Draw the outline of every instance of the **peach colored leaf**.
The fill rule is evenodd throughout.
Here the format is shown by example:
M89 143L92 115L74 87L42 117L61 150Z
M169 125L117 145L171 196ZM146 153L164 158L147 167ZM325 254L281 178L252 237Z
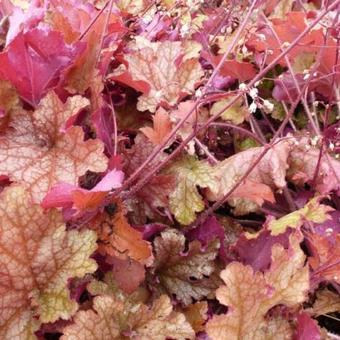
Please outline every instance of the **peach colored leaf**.
M159 108L153 117L153 128L149 127L145 127L140 129L144 134L153 144L158 145L162 143L168 135L170 132L172 128L172 124L170 120L169 116L166 111L162 108Z
M59 183L51 188L41 203L41 205L44 209L60 207L73 209L72 216L80 217L81 214L92 211L93 212L103 206L105 198L108 192L121 186L124 176L123 172L113 169L106 174L91 190L84 189L77 186L66 183Z
M230 197L235 198L241 198L248 199L254 202L260 206L263 204L265 200L269 202L274 203L275 202L275 198L271 189L268 185L261 183L255 182L251 180L245 179L242 183L231 195Z
M265 325L257 330L256 331L252 339L267 340L292 340L294 333L294 329L291 323L285 319L281 317L276 317L276 318L269 319Z
M286 184L285 176L288 165L287 160L291 146L291 143L287 140L280 140L275 146L270 149L257 165L247 178L251 182L265 185L273 190L283 188ZM213 171L215 176L220 184L216 191L209 190L208 197L212 201L220 199L231 189L246 172L264 150L264 147L254 147L238 153L226 159L218 164ZM254 200L235 198L229 198L228 203L235 208L234 214L243 215L257 210L258 206ZM271 197L267 193L266 197Z
M170 195L170 203L169 201L170 210L181 224L187 225L194 221L196 216L195 213L204 210L204 202L196 187L209 188L212 190L218 190L219 183L214 176L213 169L208 162L199 160L192 156L185 156L172 164L166 169L166 173L174 175L176 178L176 185L173 191Z
M201 249L201 245L199 241L194 241L189 244L189 249L185 253L185 237L180 233L174 230L163 231L160 237L157 237L154 242L155 252L154 272L160 283L156 288L162 291L165 290L169 295L175 294L177 299L185 305L191 304L192 299L198 300L208 295L217 287L219 280L212 276L216 268L214 262L218 252L219 244L216 240L212 242L205 249Z
M203 301L201 302L197 302L188 306L187 307L183 309L183 314L184 312L186 318L196 333L203 331L204 331L204 324L208 317L207 313L208 311L208 305L207 301Z
M140 263L131 259L127 259L123 260L116 257L111 258L113 259L107 259L106 262L113 264L112 274L114 279L117 283L118 287L125 293L130 294L134 292L145 278L145 270L144 266Z
M276 220L273 220L268 223L268 228L271 232L271 235L275 236L285 232L288 227L293 228L300 228L306 220L307 221L317 223L322 223L331 218L328 212L335 210L328 205L320 204L321 197L317 197L312 199L302 208L284 216Z
M316 295L316 300L314 303L312 308L307 311L310 311L313 315L320 316L318 315L326 314L334 312L339 312L340 310L340 299L339 294L336 293L327 289L323 289L325 290L319 291Z
M316 147L311 145L308 138L301 138L292 149L288 159L290 167L287 174L290 181L297 185L303 185L306 183L312 184L316 189L316 190L322 194L327 194L333 190L340 190L340 162L332 157L327 158L324 151L320 156L320 150ZM316 178L313 177L317 174Z
M98 214L94 219L90 221L87 227L97 232L99 245L98 250L103 255L115 256L124 260L130 258L145 265L151 265L153 261L153 257L150 243L142 239L142 233L130 226L120 205L118 205L115 212L112 214L105 212Z
M323 281L334 281L340 285L340 260L339 262L340 254L340 235L338 234L336 235L334 240L330 240L320 235L316 234L308 233L308 240L311 247L312 256L308 258L313 273L312 278L318 282Z
M40 206L31 204L29 196L25 189L19 186L14 186L5 189L0 196L0 270L2 274L0 282L0 339L31 339L35 338L33 334L41 322L53 322L60 318L67 319L77 310L78 306L76 302L70 299L67 283L71 277L81 277L88 273L94 272L97 267L95 261L88 257L96 250L96 240L94 231L66 231L60 214L55 209L44 214Z
M301 239L301 235L297 233L291 236L290 241L291 242L290 249L286 250L280 244L275 244L272 249L272 262L269 270L265 272L254 272L250 266L246 266L238 262L234 262L228 265L221 273L221 277L226 284L217 289L216 296L220 303L229 307L227 314L215 315L207 324L206 329L208 334L212 340L221 340L226 339L230 340L249 339L263 339L263 331L266 330L267 338L273 338L274 334L268 335L270 328L270 324L264 317L271 308L279 304L283 304L293 308L306 299L306 294L309 288L309 274L308 267L304 265L305 257L299 246Z
M8 128L0 137L0 174L7 175L13 180L27 183L34 202L40 202L51 187L58 182L64 182L72 184L77 184L78 177L82 175L88 170L98 172L106 170L107 160L103 153L103 144L97 140L90 140L84 141L84 133L80 127L70 127L65 131L65 123L72 117L89 104L88 100L80 96L70 97L64 105L53 91L46 96L42 99L37 109L31 114L27 112L17 112L13 114Z
M180 42L165 41L161 42L150 42L146 40L138 40L130 46L133 50L131 53L126 55L125 58L128 63L128 70L134 81L144 81L150 85L150 90L139 98L137 108L141 111L150 110L148 111L155 112L157 106L162 103L172 106L183 96L192 93L195 88L195 84L200 80L203 75L203 71L197 58L194 58L184 61L180 59L185 53L185 49Z
M125 334L133 334L134 338L142 340L162 340L168 338L174 338L179 340L194 339L195 334L190 325L186 320L183 314L179 313L173 311L170 299L165 294L156 300L150 308L143 304L139 303L132 303L122 294L117 294L113 296L107 295L96 296L94 300L94 310L79 311L74 318L74 324L67 326L64 330L61 340L106 340L123 339Z

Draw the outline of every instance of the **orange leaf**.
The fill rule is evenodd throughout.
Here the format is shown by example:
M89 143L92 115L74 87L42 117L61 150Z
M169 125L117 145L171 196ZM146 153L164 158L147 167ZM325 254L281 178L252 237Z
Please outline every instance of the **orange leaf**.
M199 332L204 331L204 327L203 325L207 319L208 317L207 313L208 311L208 305L206 301L201 301L203 302L197 302L186 307L183 311L188 321L197 334L197 332Z
M98 172L106 170L107 160L103 153L103 144L98 140L90 140L84 141L84 133L80 127L71 127L64 132L66 122L72 117L89 104L88 100L80 96L75 96L68 99L64 105L54 92L50 92L40 103L37 109L31 114L27 112L17 112L13 114L8 128L0 137L0 174L7 175L13 180L25 182L29 187L29 191L34 202L40 202L51 187L58 182L64 182L72 184L77 184L78 177L82 175L88 170Z
M163 108L159 108L156 113L153 117L153 128L149 127L145 127L140 129L148 138L151 142L157 145L161 144L165 139L171 131L172 127L172 124L169 117L167 113Z
M107 261L113 264L112 275L118 286L121 290L128 294L133 293L137 289L141 282L143 282L145 278L145 269L143 265L136 261L130 259L124 260L115 257Z
M79 190L74 190L71 195L74 205L74 207L81 211L87 210L91 210L97 208L102 202L107 193L108 192L101 192L103 191L95 192Z
M236 198L245 198L255 202L260 206L266 201L273 203L275 202L275 198L271 189L268 185L262 183L258 183L254 181L246 179L232 194L231 197Z
M88 228L95 230L98 235L99 248L98 249L101 254L106 255L114 256L124 260L130 258L145 265L151 265L153 261L153 258L151 246L147 241L143 240L141 232L131 227L123 213L122 209L119 205L114 209L119 210L112 213L106 212L97 215L96 218L89 223Z
M318 281L334 281L340 285L340 261L339 263L340 255L340 235L337 235L333 244L329 239L325 238L320 235L310 233L308 235L308 239L312 248L312 255L309 259L309 263L311 267L314 272L312 277Z

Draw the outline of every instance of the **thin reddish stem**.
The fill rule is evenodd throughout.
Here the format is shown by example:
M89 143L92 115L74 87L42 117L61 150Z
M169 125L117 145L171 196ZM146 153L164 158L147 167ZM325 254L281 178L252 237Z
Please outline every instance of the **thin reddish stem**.
M244 93L239 93L230 103L219 112L213 116L204 124L200 127L195 132L190 134L181 144L176 150L164 160L148 174L144 178L140 179L138 183L129 191L129 196L133 194L142 188L154 174L158 171L170 160L177 156L190 140L195 137L196 134L207 127L227 109L233 105ZM255 77L249 84L249 86L252 86L258 81L288 53L292 50L297 43L307 34L308 34L313 27L330 11L336 7L340 2L340 0L336 0L335 2L321 13L320 13L318 17L296 37L290 46L282 52ZM290 116L287 116L279 129L277 133L281 133ZM158 154L153 152L144 163L146 165ZM123 185L123 189L116 193L116 195L127 188L127 185ZM158 148L160 151L168 141L167 139L165 143ZM139 173L143 170L145 166L138 168ZM178 128L184 123L184 119L182 124L177 124ZM173 136L177 130L172 132ZM300 101L300 96L298 98ZM193 108L192 112L195 110Z

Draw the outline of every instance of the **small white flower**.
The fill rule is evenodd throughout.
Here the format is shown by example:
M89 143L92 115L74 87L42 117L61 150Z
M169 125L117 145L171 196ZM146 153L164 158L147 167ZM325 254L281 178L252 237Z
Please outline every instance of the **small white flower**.
M251 90L250 88L249 95L250 95L252 99L254 99L258 97L258 89L256 88L252 88Z
M272 103L268 100L264 100L263 103L263 105L266 111L268 112L272 112L274 108L274 104Z
M247 85L244 83L240 83L239 86L239 90L244 91L248 90L247 89Z
M228 26L230 27L227 27L226 32L227 34L231 34L232 32L232 27Z
M250 113L255 113L257 108L257 106L255 102L252 102L249 107L250 108L248 108Z
M160 101L163 96L163 90L158 90L160 91L156 91L154 95L155 99L158 101Z
M321 137L317 135L311 138L311 145L316 146Z
M201 97L203 94L202 90L200 88L196 90L195 95L197 97Z
M183 37L187 35L190 31L190 25L186 23L184 24L183 24L180 30L180 35Z
M186 149L189 155L194 155L195 153L195 144L193 140L192 140L187 144Z
M331 141L329 144L329 148L330 150L334 150L335 146Z
M282 48L285 48L290 46L290 43L286 41L282 44Z
M305 80L309 79L310 78L310 74L308 73L306 73L303 78Z
M153 18L150 14L145 14L147 15L144 15L142 19L143 23L147 25L147 24L152 23L150 22L154 19Z
M332 229L334 228L328 228L325 230L326 234L330 235L331 234L332 234L334 230Z
M241 50L243 54L247 54L248 50L246 46L245 45L241 48L243 49Z
M264 34L260 33L258 34L257 35L261 41L265 41L266 40L266 36Z

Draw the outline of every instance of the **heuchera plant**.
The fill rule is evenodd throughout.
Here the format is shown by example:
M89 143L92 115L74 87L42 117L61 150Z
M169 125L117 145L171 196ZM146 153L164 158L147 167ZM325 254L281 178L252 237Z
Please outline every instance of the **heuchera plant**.
M307 340L338 339L340 301L340 0L205 0L0 0L0 340L60 339L64 340L163 339L249 340L284 339Z

